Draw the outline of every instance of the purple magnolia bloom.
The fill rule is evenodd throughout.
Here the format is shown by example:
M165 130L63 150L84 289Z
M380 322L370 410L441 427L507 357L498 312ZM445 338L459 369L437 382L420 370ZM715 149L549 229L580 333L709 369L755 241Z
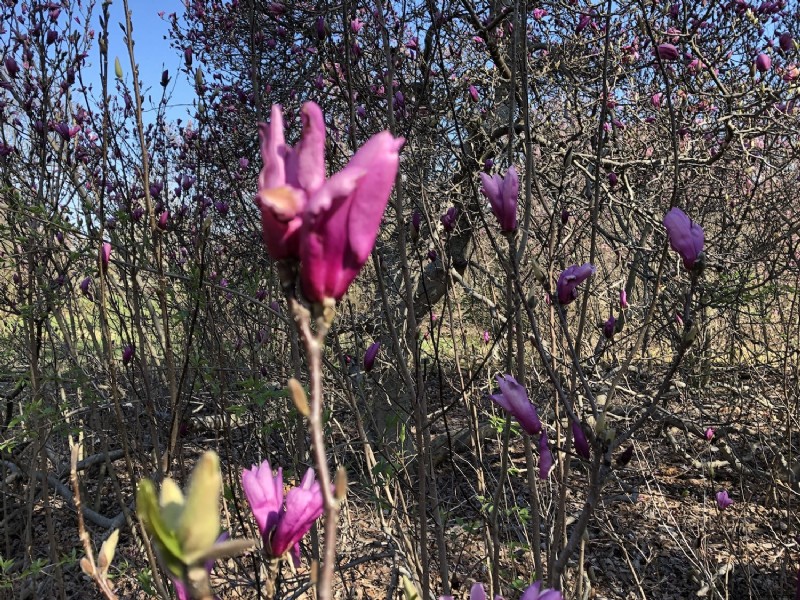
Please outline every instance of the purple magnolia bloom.
M663 93L657 92L651 96L650 102L654 109L660 109L661 107L663 97Z
M185 63L187 67L191 67L193 60L193 51L191 46L186 46L183 51Z
M787 32L780 34L778 40L779 46L783 52L787 53L794 49L794 42L793 38L791 34Z
M522 428L530 435L538 434L543 429L535 406L529 400L525 387L518 383L512 375L498 375L496 379L500 389L500 393L491 395L491 399L509 413L516 418Z
M612 188L616 187L618 183L618 175L614 172L613 171L608 173L607 177L609 183Z
M284 499L282 469L279 468L274 476L268 460L259 465L243 471L242 478L242 487L255 518L264 542L265 553L272 558L280 558L289 550L295 563L299 563L299 542L323 511L323 499L319 484L315 479L313 469L308 469L302 480L301 485L290 490Z
M586 263L580 266L573 265L564 270L559 277L557 284L557 294L559 302L563 305L567 305L573 301L578 297L577 287L589 277L595 273L596 267L589 263Z
M490 176L485 173L480 173L483 186L481 190L489 201L493 212L497 219L503 232L511 232L516 231L518 225L517 220L517 207L519 188L518 176L513 166L510 166L504 179L498 175Z
M612 314L605 322L603 326L603 333L604 337L608 339L612 339L615 333L616 322L616 318Z
M554 463L552 454L549 447L546 429L542 429L538 443L539 455L539 478L543 480L547 479Z
M707 441L711 441L713 438L715 434L714 429L709 427L705 430L704 434Z
M89 289L91 282L91 277L87 276L80 282L79 287L83 295L90 296Z
M760 53L757 57L755 61L755 67L760 73L764 73L770 70L772 65L772 61L769 55L764 53Z
M122 354L122 359L123 365L128 365L134 357L135 353L135 346L132 344L128 344L123 347Z
M379 341L372 343L365 353L363 363L365 372L371 371L374 366L375 360L378 353L381 345Z
M169 215L169 211L165 210L160 213L157 223L158 228L165 232L168 226Z
M577 34L582 32L591 22L591 18L589 15L583 14L579 17L579 21L576 27L575 32Z
M323 16L319 16L315 23L315 28L316 34L319 40L323 40L327 35L327 28L325 20Z
M454 228L457 221L458 215L458 208L454 206L448 209L445 214L440 217L440 221L442 224L446 232L451 232Z
M412 214L411 222L412 228L412 232L416 235L418 235L421 226L422 216L421 212L419 210L415 209Z
M15 79L18 74L20 69L14 57L9 55L5 59L4 64L6 68L8 74L11 79Z
M563 209L560 216L562 225L566 225L568 221L570 216L570 212L568 210L564 209Z
M664 216L663 223L667 232L672 249L680 255L687 271L691 271L703 250L704 244L704 229L693 221L679 208L674 207Z
M563 596L560 591L549 589L541 589L542 585L542 581L537 581L526 589L520 598L520 600L563 600Z
M485 330L483 333L483 340L485 344L488 344L490 342L491 338L490 334L488 330Z
M716 493L716 498L717 504L720 510L724 510L731 506L734 502L729 496L727 490L724 489Z
M477 89L474 85L470 85L468 89L469 94L472 101L474 102L478 102L480 98L479 93Z
M275 300L272 300L269 305L270 309L274 311L275 313L280 314L281 312L281 308L279 303Z
M101 246L99 256L100 272L103 273L107 271L110 260L111 251L112 249L111 244L107 242L103 242Z
M676 61L679 57L679 53L677 49L673 44L667 43L663 43L658 46L656 50L658 57L663 61Z
M363 24L359 19L357 16L356 18L352 20L350 24L351 26L351 31L356 34L362 29L363 25Z
M575 448L578 455L587 460L590 460L590 448L586 436L580 423L573 420L571 423L571 427Z
M476 582L471 586L469 600L486 600L486 594L485 589L482 583Z
M619 298L620 306L621 309L626 309L630 306L629 305L627 297L627 293L625 289L624 288L620 290Z

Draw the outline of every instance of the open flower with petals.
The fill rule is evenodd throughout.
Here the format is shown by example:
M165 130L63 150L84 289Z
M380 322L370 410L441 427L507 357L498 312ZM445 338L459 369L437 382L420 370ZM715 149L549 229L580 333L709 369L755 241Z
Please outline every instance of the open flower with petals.
M718 506L720 510L724 510L731 506L734 502L729 496L728 491L723 489L716 493L716 501Z
M542 589L542 581L537 581L526 589L520 598L520 600L563 600L563 596L560 591L549 589Z
M299 542L323 511L324 503L319 483L315 481L314 470L309 468L303 478L299 487L292 488L284 499L282 471L280 467L274 475L268 460L259 465L244 471L242 475L242 486L263 538L265 553L272 558L279 558L289 551L295 564L299 564Z
M535 406L529 400L525 387L518 383L514 377L510 375L498 376L497 380L501 393L492 395L491 399L516 418L519 423L526 432L531 435L537 434L543 429Z

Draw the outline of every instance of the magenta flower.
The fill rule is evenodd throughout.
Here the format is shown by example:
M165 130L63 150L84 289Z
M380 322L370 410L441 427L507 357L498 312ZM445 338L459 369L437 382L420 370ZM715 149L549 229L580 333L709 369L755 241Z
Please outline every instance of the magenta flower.
M480 173L483 186L481 190L489 201L493 212L497 219L503 232L512 232L517 230L517 207L519 188L519 181L515 169L512 165L508 170L504 179L498 175L490 176L484 172Z
M679 208L674 207L664 216L663 223L667 232L672 249L680 255L687 271L692 271L698 258L703 251L704 243L704 229L694 222Z
M549 589L541 589L542 581L537 581L526 589L520 598L520 600L563 600L563 596L560 591Z
M440 221L442 224L446 232L451 232L455 227L457 221L458 215L458 208L454 206L448 209L445 214L440 217Z
M578 297L577 287L589 277L595 273L596 267L589 263L586 263L580 266L573 265L564 270L559 277L557 284L557 294L559 302L563 305L567 305L573 301Z
M468 89L470 97L473 102L478 102L479 100L479 93L477 89L474 85L470 85Z
M13 79L18 75L20 69L14 57L9 55L5 59L4 63L7 72L10 78Z
M134 357L135 353L135 346L132 344L128 344L123 347L122 354L122 359L123 365L128 365Z
M719 510L724 510L731 506L734 502L729 496L727 490L724 489L716 493L716 499Z
M485 344L488 344L490 342L491 338L490 334L488 330L485 330L483 333L483 340Z
M272 105L270 124L259 123L260 149L263 165L259 178L256 201L261 211L262 237L273 259L299 258L299 240L304 211L311 195L318 191L325 182L324 146L325 142L324 121L320 107L313 103L306 103L302 110L303 131L301 140L295 149L285 143L282 112L280 105Z
M616 319L612 314L605 322L603 326L603 333L604 337L610 340L614 337L616 324Z
M469 600L486 600L486 594L485 589L482 583L476 582L471 586Z
M663 61L676 61L679 57L679 53L677 49L673 44L667 43L663 43L658 46L656 51L659 58Z
M709 427L705 430L704 434L707 441L711 441L713 438L715 434L714 429Z
M322 302L325 298L341 299L370 255L399 167L399 150L404 142L404 138L395 138L388 132L380 132L359 149L344 169L330 178L310 199L303 222L301 256L301 281L305 297L312 302Z
M629 306L626 290L624 288L620 290L619 298L620 296L620 308L624 310L628 308Z
M272 558L280 558L289 550L295 563L299 563L299 542L323 511L323 500L319 484L315 481L313 469L308 469L299 487L292 488L284 498L282 469L278 468L276 475L267 460L260 465L242 472L242 487L257 523L264 542L265 553Z
M651 105L656 109L660 109L662 104L663 94L659 92L652 95L650 101L651 101Z
M371 371L374 366L375 361L381 345L379 341L377 341L370 346L365 353L363 362L365 371Z
M104 241L101 246L99 256L100 272L104 274L107 270L110 261L110 257L112 248L110 243Z
M82 294L91 298L91 294L89 293L89 289L91 282L91 277L87 276L80 282L79 287Z
M778 37L779 46L783 52L788 53L794 49L794 41L792 36L789 32L784 32Z
M771 69L772 63L771 59L769 55L764 53L760 53L757 57L755 61L755 66L757 70L761 73L765 73Z
M542 429L538 443L539 455L539 478L543 480L547 479L554 465L553 457L549 447L547 434L545 429Z
M571 427L575 448L578 455L587 460L590 460L590 448L586 436L580 423L573 420L571 423Z
M496 379L500 389L500 394L491 395L491 399L516 418L523 429L530 435L538 434L543 428L535 406L529 400L525 387L518 383L512 375L498 375Z

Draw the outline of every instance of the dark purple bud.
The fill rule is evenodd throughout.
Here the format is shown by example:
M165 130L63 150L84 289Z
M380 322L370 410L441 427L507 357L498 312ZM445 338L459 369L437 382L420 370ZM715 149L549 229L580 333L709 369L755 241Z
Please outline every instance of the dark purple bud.
M418 234L421 226L422 216L421 212L419 210L415 209L412 215L411 221L413 233L414 232Z
M15 79L19 71L19 67L14 57L9 55L5 59L4 63L8 74L11 79Z
M478 102L480 98L479 93L477 89L474 85L470 85L468 89L470 97L473 102Z
M169 211L164 210L159 216L157 224L158 228L165 232L168 226L169 215Z
M566 225L568 221L570 216L571 216L569 211L565 209L563 209L561 213L561 221L562 225Z
M437 252L432 249L428 251L427 256L428 260L432 262L434 262L437 260L438 256Z
M160 82L162 87L167 87L167 86L169 82L169 74L168 70L163 70L161 78L161 82Z
M673 44L667 43L663 43L658 46L656 50L658 57L663 61L676 61L679 57L679 53L677 49Z
M616 187L618 183L618 177L616 173L612 171L608 173L608 181L612 188Z
M149 190L151 197L155 198L159 198L160 195L163 190L163 182L152 182L149 186Z
M259 289L256 294L256 298L259 302L263 302L267 295L267 291L263 289Z
M58 32L55 30L49 30L46 35L46 44L49 45L55 43L58 39Z
M144 209L142 207L137 206L131 213L131 218L134 223L138 223L141 219L144 213Z
M135 353L135 346L132 344L128 344L123 347L122 354L122 359L123 365L128 365L134 357Z
M618 468L623 468L632 460L634 447L631 445L619 455L617 456L616 460L616 464Z
M581 17L578 21L578 23L575 27L575 33L579 33L588 27L592 21L592 17L588 15L581 15Z
M91 277L87 276L80 282L79 286L81 291L83 295L88 296L89 294L89 289L91 282Z
M64 241L64 235L62 231L58 231L55 235L56 240L60 243L63 243Z
M214 205L216 210L218 211L220 215L224 217L228 215L229 209L229 204L223 201L217 201Z
M490 172L494 164L494 163L493 159L489 158L487 158L484 162L484 170L487 174L488 173Z
M185 64L188 68L192 66L193 58L193 51L191 47L187 46L183 51Z
M372 343L367 350L364 356L364 370L368 372L371 371L374 366L375 360L378 353L381 345L379 341Z
M554 463L553 457L549 447L546 429L542 429L540 436L538 445L539 453L539 477L542 481L547 479L553 467Z
M315 28L316 34L319 40L325 39L327 35L327 28L325 20L323 16L319 16L315 23Z
M616 323L616 319L612 314L605 322L603 326L603 334L606 339L613 339L615 333Z
M446 232L451 232L454 228L457 221L458 215L458 208L454 206L449 208L445 214L440 217L440 220Z
M590 460L590 448L586 436L580 423L576 421L571 421L571 426L575 448L578 455L586 460Z
M786 32L779 36L778 40L781 50L786 53L791 52L794 48L794 42L793 38L791 34Z
M281 314L281 308L279 303L275 300L274 300L272 301L271 301L269 306L272 311L278 314Z
M104 274L107 270L110 261L110 257L112 249L111 244L107 242L103 242L100 248L99 254L99 258L100 272Z

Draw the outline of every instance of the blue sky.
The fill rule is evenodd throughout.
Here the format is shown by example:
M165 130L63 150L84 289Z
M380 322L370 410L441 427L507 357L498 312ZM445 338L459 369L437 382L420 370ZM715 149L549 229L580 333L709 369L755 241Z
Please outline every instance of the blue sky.
M162 91L160 84L162 70L169 69L170 79L168 90L171 94L167 115L168 121L180 118L187 120L192 111L191 103L194 98L194 89L184 74L179 71L182 61L182 55L180 51L170 47L168 15L174 12L181 15L185 9L181 0L129 0L133 28L134 50L135 59L139 65L140 78L143 85L144 103L146 108L152 106L147 97L148 89L154 104L160 99ZM111 74L113 78L113 65L115 57L119 57L127 83L131 81L130 72L130 61L123 38L123 33L118 24L125 21L122 0L114 0L109 9L109 55ZM93 27L99 31L99 17L101 13L99 2L93 16ZM145 112L145 120L150 113ZM163 11L164 17L158 15Z

